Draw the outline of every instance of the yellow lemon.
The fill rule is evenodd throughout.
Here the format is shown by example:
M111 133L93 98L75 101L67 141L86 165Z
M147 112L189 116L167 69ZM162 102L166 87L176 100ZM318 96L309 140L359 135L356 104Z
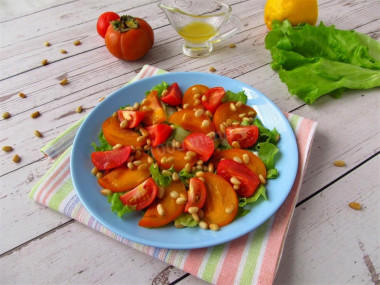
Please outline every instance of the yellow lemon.
M307 23L312 25L316 24L318 16L318 5L317 0L268 0L265 6L264 15L264 20L268 28L272 31L272 21L275 20L283 21L284 20L289 20L293 26L303 23Z

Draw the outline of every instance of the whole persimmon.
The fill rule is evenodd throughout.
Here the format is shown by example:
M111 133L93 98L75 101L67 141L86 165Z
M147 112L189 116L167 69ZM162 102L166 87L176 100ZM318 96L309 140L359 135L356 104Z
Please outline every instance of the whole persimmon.
M108 50L112 55L120 59L128 61L134 61L143 57L152 47L154 43L154 35L153 30L149 24L145 20L128 15L124 15L119 19L112 21L107 30L105 37L105 43Z

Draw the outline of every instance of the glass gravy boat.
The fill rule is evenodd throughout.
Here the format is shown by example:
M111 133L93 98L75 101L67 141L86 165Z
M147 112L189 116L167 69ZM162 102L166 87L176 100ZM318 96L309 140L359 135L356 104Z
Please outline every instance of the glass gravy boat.
M184 40L182 48L184 54L191 57L203 57L208 55L212 52L213 48L212 44L229 38L241 29L241 23L239 18L231 13L232 8L228 5L219 1L213 0L164 0L159 3L159 7L163 10L171 25ZM234 27L223 33L219 32L224 23L232 23Z

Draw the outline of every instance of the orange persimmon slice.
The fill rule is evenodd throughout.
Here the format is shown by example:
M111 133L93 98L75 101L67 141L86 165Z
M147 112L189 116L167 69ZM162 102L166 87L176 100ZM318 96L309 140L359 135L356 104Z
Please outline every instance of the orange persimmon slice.
M246 117L255 118L256 114L256 111L252 108L251 107L244 104L243 103L240 107L236 106L236 102L226 102L219 106L215 112L213 119L213 121L215 128L219 133L220 131L220 124L227 121L229 119L232 121L237 121L241 122L243 118L244 113ZM231 104L234 104L236 110L233 108L231 108Z
M242 149L226 149L214 154L210 162L212 162L216 169L221 159L229 159L234 160L234 156L239 158L243 161L248 161L248 163L243 163L258 176L261 175L265 178L266 178L266 168L264 164L260 158L250 151ZM249 157L245 160L243 156Z
M168 224L176 219L180 215L184 212L185 204L177 204L175 199L171 197L170 192L175 191L180 195L185 195L187 198L187 193L186 189L184 185L181 181L172 181L171 183L165 190L164 196L161 199L157 198L147 209L143 217L140 219L139 224L140 226L148 228L154 228L162 226ZM161 204L163 211L164 215L160 215L157 209L157 205Z
M141 135L133 130L129 129L125 129L120 127L120 122L118 118L113 116L106 119L102 125L102 129L104 136L108 143L112 146L119 144L126 146L142 146L146 144L146 138L141 141L137 141L137 138Z
M152 90L145 98L142 102L141 107L140 105L140 110L145 111L145 116L142 122L145 126L150 126L155 124L159 124L165 121L166 121L166 115L161 103L160 99L158 97L158 93L156 90Z
M142 168L134 167L133 169L129 169L125 164L121 166L112 170L106 174L102 177L98 179L98 183L105 189L109 189L113 192L122 192L130 190L136 187L144 181L151 175L148 167ZM149 167L148 161L149 155L142 153L140 158L137 160L141 161L141 164L148 164Z
M187 109L204 109L204 107L202 103L201 102L202 95L209 89L207 86L198 84L200 85L194 85L188 88L185 92L183 96L182 102L182 106L185 106L183 105L188 104L187 107L188 105ZM195 94L200 94L199 98L194 98ZM198 93L193 91L193 87L195 90L195 88L200 92ZM195 100L200 100L198 101Z
M212 173L207 172L203 174L204 182L206 189L206 199L205 203L203 207L204 213L202 220L209 224L216 224L220 227L224 226L232 222L235 218L237 214L238 208L238 198L236 193L230 183L225 180L220 176Z
M174 171L179 171L183 169L188 162L191 167L197 162L197 156L190 157L185 160L186 155L186 151L179 149L174 148L168 145L161 145L159 146L151 148L151 152L154 158L162 169L170 169L173 165Z
M215 131L214 125L208 116L204 112L200 115L197 116L196 112L198 111L202 112L202 110L192 110L184 109L173 113L169 119L169 122L175 125L177 125L188 131L195 133L200 133L207 134Z

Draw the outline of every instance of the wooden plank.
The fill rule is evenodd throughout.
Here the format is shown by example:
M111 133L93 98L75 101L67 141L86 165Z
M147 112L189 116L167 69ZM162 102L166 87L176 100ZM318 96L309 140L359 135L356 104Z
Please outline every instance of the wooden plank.
M278 273L274 284L377 284L379 280L378 271L380 267L380 226L379 222L380 208L379 180L372 177L378 177L380 162L380 155L377 156L340 180L310 200L297 207L290 227ZM355 211L347 205L354 201L359 202L364 208L360 211Z

